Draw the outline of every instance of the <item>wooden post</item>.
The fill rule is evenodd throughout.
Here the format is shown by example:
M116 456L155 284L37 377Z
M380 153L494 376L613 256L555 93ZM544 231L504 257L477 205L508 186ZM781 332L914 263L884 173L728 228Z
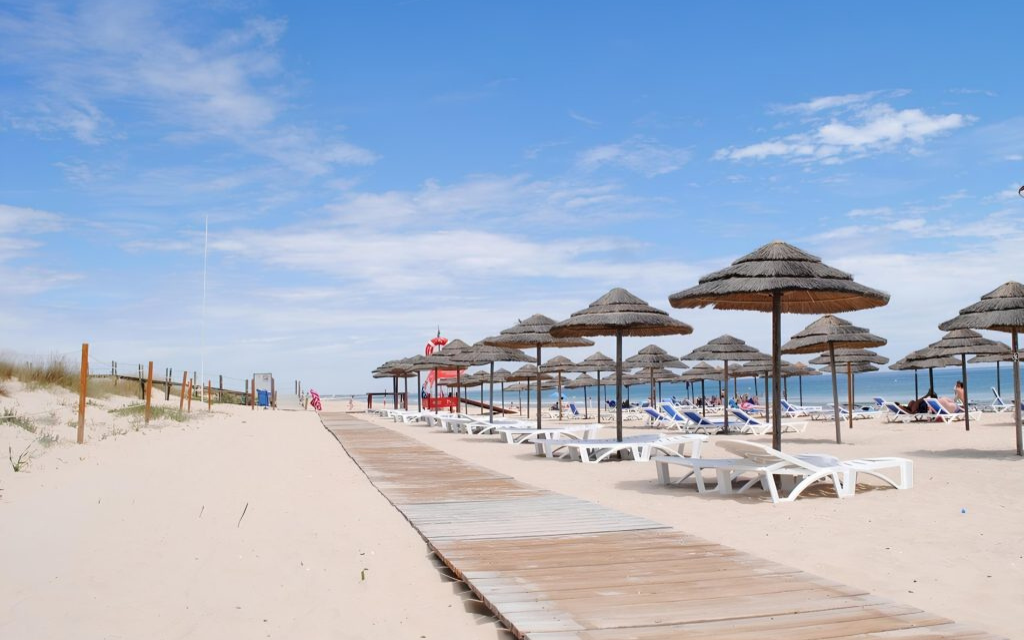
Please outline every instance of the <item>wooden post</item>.
M853 387L853 381L852 362L847 362L847 372L848 394L848 428L852 429L853 427L854 404Z
M171 385L172 369L167 367L165 375L165 401L169 401L170 395Z
M245 382L245 391L243 397L243 407L249 403L249 382L248 378Z
M139 364L138 367L138 380L140 387L140 397L144 400L146 395L145 390L145 382L143 376L143 365Z
M255 409L257 392L255 384L255 375L253 375L252 380L250 400L251 411Z
M86 403L88 368L88 343L83 343L82 348L79 396L78 421L77 430L77 444L84 444L85 409Z
M223 402L223 375L219 375L219 389L218 400L219 402Z
M187 376L188 374L186 370L183 375L180 392L179 411L182 411L184 408L184 401L186 392Z
M145 390L145 424L150 423L151 411L152 383L153 381L153 362L149 360L148 367L148 372Z
M189 379L188 384L188 393L187 410L190 414L191 409L191 405L193 392L193 381Z
M276 409L276 389L275 380L272 375L271 378L270 403L273 409Z
M207 387L207 393L208 411L212 411L212 397L211 393L212 387L212 381L208 380Z
M117 387L119 382L119 375L117 369L117 365L116 361L112 363L112 373L114 381L114 386Z

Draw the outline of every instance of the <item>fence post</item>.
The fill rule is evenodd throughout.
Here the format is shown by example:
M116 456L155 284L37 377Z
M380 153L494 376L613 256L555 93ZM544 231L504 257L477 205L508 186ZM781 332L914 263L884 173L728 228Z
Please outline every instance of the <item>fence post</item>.
M114 385L116 388L119 384L119 376L117 368L117 364L115 360L112 364L112 369L114 381Z
M87 389L88 367L88 343L82 343L81 371L80 375L78 416L77 437L77 444L84 444L85 409Z
M193 392L193 381L189 379L188 384L188 393L187 410L190 414L191 409L191 405Z
M165 371L165 401L169 401L171 385L172 369L168 367Z
M224 390L223 383L223 374L219 375L219 387L218 400L219 402L223 402L223 388Z
M249 403L249 381L247 378L245 381L245 391L243 397L243 407Z
M271 381L270 402L273 409L276 409L276 382L274 377L271 377Z
M153 383L153 362L149 360L148 367L148 371L145 390L145 424L148 425L150 421L151 413L152 381Z
M212 394L211 396L212 388L212 381L208 380L207 387L207 393L208 411L212 411Z
M186 387L188 371L184 371L183 375L180 392L179 408L179 412L184 409L184 401L186 393Z
M139 363L138 368L138 380L140 387L140 396L143 400L145 397L145 385L143 375L143 365Z
M255 384L255 375L253 375L252 380L251 390L252 392L250 396L250 402L251 410L255 410L257 392Z

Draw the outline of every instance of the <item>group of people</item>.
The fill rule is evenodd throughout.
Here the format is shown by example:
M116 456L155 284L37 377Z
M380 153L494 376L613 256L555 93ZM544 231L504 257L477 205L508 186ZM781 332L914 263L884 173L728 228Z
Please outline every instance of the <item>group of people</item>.
M953 413L959 411L965 400L964 386L962 381L956 381L954 388L954 398L944 397L940 397L935 393L934 389L930 389L925 395L920 398L912 400L905 405L897 405L909 413L928 413L929 409L926 399L934 399L947 411Z

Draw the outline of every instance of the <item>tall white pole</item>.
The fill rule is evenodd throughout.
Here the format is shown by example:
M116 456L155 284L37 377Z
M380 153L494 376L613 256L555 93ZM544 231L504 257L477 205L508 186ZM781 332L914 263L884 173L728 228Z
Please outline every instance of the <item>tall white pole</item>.
M205 315L207 288L207 260L208 238L208 214L205 218L204 233L203 291L201 318L201 364L200 381L201 399L205 383Z

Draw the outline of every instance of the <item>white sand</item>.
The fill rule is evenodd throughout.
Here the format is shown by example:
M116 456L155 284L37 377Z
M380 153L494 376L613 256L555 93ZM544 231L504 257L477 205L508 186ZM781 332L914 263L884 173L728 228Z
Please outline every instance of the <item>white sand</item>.
M738 497L698 494L691 488L658 486L653 463L613 462L595 465L549 460L532 455L533 447L500 444L494 436L470 436L445 433L421 426L375 421L452 454L547 489L591 500L635 515L647 517L716 541L914 606L1009 637L1024 638L1024 624L1019 607L1024 598L1024 461L1013 454L1012 415L988 415L973 421L971 433L965 433L963 423L891 425L879 420L857 420L852 431L843 426L844 445L835 445L833 424L813 421L805 434L785 434L784 449L790 452L826 452L840 457L903 456L915 460L915 488L905 491L883 489L862 491L843 501L822 492L809 492L795 502L773 505L761 496ZM707 445L704 457L728 457L724 451ZM770 436L746 438L770 444ZM612 428L601 435L615 435Z
M215 414L183 424L163 422L136 431L130 419L109 417L98 406L90 408L87 444L74 445L76 400L72 393L28 392L8 382L13 397L0 397L0 408L13 408L46 423L61 442L47 449L35 444L36 455L19 474L5 461L0 476L0 638L99 638L445 638L491 640L501 637L492 619L467 613L452 583L443 582L423 542L400 515L365 479L313 412L255 411L240 407L215 407ZM18 452L37 437L16 426L0 425L0 447ZM114 399L97 404L116 407L134 400Z

